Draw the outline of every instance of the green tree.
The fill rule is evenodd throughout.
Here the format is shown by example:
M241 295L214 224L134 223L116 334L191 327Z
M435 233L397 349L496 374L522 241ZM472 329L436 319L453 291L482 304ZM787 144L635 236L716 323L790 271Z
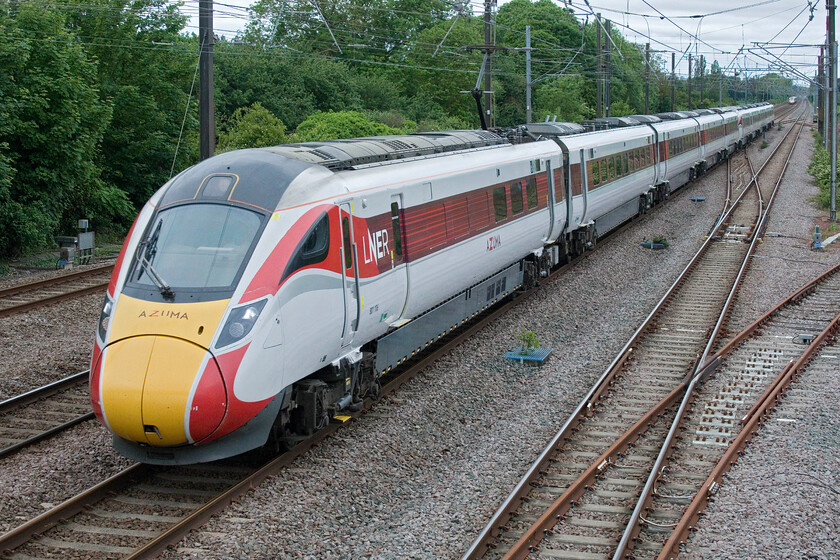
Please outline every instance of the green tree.
M0 254L7 256L46 244L63 228L70 229L77 218L88 217L105 222L113 218L109 213L126 207L119 193L104 186L96 163L97 149L111 118L111 106L101 100L97 89L96 67L66 27L63 15L40 4L25 2L11 8L7 3L0 13L0 168Z
M224 43L218 45L215 53L216 71L216 111L222 119L230 117L238 108L250 106L257 102L261 104L290 128L295 128L309 115L319 111L359 110L363 109L358 84L362 77L352 72L345 63L276 50L267 51L253 46Z
M610 111L611 116L618 117L642 113L639 111L637 111L632 107L624 100L620 100L611 104Z
M578 71L574 63L575 49L582 45L583 29L571 10L558 6L547 0L513 0L501 6L497 19L499 25L498 40L511 50L499 54L494 61L494 67L498 69L498 76L494 83L496 118L496 125L510 126L525 122L527 114L525 103L525 92L526 86L524 73L525 55L520 49L525 48L526 26L531 26L533 98L534 117L548 109L536 103L537 98L546 99L547 95L538 93L541 88L548 86L551 90L554 77L563 73L562 79L567 79ZM567 105L586 104L585 99L571 99ZM578 92L584 96L587 92L583 89Z
M140 207L171 175L177 145L178 158L173 167L176 172L198 160L198 142L184 142L185 138L195 137L198 127L197 104L194 100L187 112L188 96L193 77L197 52L197 37L188 38L180 34L186 23L186 16L180 13L177 5L163 0L89 0L89 9L79 10L76 3L65 2L70 26L83 38L87 51L98 60L98 79L101 99L112 101L114 114L102 140L102 148L96 161L103 168L102 178L108 185L127 193L135 207Z
M556 115L558 120L562 121L579 123L583 120L594 117L594 109L584 101L589 83L581 75L562 78L556 78L548 81L536 92L534 107L535 105L534 120L542 120L543 117Z
M393 57L401 58L404 48L415 44L418 33L448 16L452 5L444 0L380 0L374 3L367 0L335 0L331 2L313 2L306 0L259 0L251 9L253 18L245 35L247 41L260 46L289 47L301 52L327 54L340 58L385 61Z
M461 46L483 44L483 26L476 18L460 17L456 20L447 20L424 30L418 35L417 48L407 51L404 61L405 67L393 72L393 78L399 85L401 94L406 100L403 111L422 126L427 122L441 121L453 116L461 122L469 123L469 128L476 128L479 122L475 102L470 95L460 92L473 90L482 60L482 54L476 51L465 52Z
M394 129L384 124L375 122L358 112L352 111L343 111L341 112L319 112L310 116L298 126L290 141L295 142L320 141L392 134L398 134L402 132Z
M285 125L269 111L258 102L249 107L237 109L230 120L230 124L224 132L220 133L217 148L218 153L237 149L262 147L278 145L286 142Z

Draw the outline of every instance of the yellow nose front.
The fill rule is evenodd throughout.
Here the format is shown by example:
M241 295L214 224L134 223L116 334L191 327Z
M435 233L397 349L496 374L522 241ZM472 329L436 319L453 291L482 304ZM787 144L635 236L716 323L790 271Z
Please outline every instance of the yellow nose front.
M101 390L103 411L112 432L125 439L157 446L170 446L188 443L185 425L187 405L192 387L205 359L213 359L205 349L190 342L167 336L138 336L119 341L108 347L101 376Z

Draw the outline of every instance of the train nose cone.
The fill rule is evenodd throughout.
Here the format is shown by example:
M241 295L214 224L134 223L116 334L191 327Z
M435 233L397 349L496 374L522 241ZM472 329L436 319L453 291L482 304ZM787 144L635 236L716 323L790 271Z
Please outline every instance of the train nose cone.
M164 336L139 336L118 341L108 347L101 377L102 408L110 429L117 435L125 439L157 446L171 446L184 444L202 439L218 427L225 415L227 399L223 379L213 356L202 347L180 339Z

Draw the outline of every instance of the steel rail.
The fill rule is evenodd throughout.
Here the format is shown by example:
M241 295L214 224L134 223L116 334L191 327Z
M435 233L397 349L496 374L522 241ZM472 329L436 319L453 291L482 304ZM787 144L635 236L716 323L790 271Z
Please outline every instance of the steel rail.
M561 443L565 440L585 417L592 415L593 410L609 389L614 378L631 355L633 348L654 324L655 320L696 267L714 240L714 235L709 235L683 270L596 382L525 474L497 510L461 558L463 560L481 558L486 552L491 540L499 534L500 529L510 517L510 513L518 507L523 497L530 491L531 483L537 478ZM718 221L718 225L729 217L744 195L745 190Z
M0 402L0 415L8 414L15 410L56 394L85 382L89 375L89 370L85 370L41 387L13 397ZM58 433L80 423L94 418L94 412L88 412L78 416L4 448L0 448L0 458L7 456L19 450Z
M98 484L71 498L18 527L0 536L0 551L8 552L26 543L36 535L40 534L55 526L60 522L73 516L115 492L119 491L138 479L146 477L152 470L151 466L140 463L136 463Z
M5 413L13 409L36 401L41 398L52 395L58 392L78 384L89 376L89 370L85 370L19 395L12 397L0 402L0 414Z
M812 342L796 362L788 365L765 392L760 403L752 408L743 421L743 426L738 435L718 463L690 504L657 558L661 560L678 556L682 545L711 497L716 493L725 473L730 470L745 447L755 434L760 424L780 400L783 392L797 374L807 367L810 360L830 337L835 337L840 329L840 313L833 320Z
M65 422L54 426L51 428L7 447L0 449L0 459L20 450L68 429L80 423L93 419L96 415L92 412L88 412Z
M502 504L496 511L490 521L464 554L462 560L482 557L487 550L491 540L499 534L501 528L510 517L511 512L518 507L523 497L529 492L531 484L544 468L548 460L561 444L581 421L584 414L590 415L593 407L608 389L614 377L629 356L633 346L644 333L663 305L671 299L676 288L681 285L688 272L692 270L700 257L704 254L714 236L710 234L689 264L606 370L542 453ZM557 514L567 503L561 495L547 514L537 521L511 550L507 558L517 558L516 550L529 550L534 543L542 538L547 528L542 526L553 516L552 527L556 522ZM732 214L749 190L756 177L756 173L731 206L717 221L712 231L715 232ZM581 477L591 481L593 469L597 469L598 464L594 464ZM582 483L580 479L572 485L576 488ZM728 191L732 191L728 173ZM787 138L788 132L776 148ZM750 260L745 256L744 264ZM694 364L696 370L699 361ZM776 150L768 158L772 158ZM757 181L755 187L758 192Z
M628 522L612 560L620 560L625 558L633 540L641 530L639 524L643 512L651 503L656 482L673 451L673 442L680 430L682 422L692 401L696 385L707 378L714 370L706 367L709 354L713 349L723 324L727 318L759 240L758 235L753 235L750 246L717 322L694 372L673 422ZM771 199L758 221L755 231L758 232L758 226L770 211L773 199L783 178L792 154L797 144L802 128L801 126L795 137L775 185ZM760 192L758 185L758 174L764 170L765 166L776 153L775 149L753 178L756 188ZM787 138L787 133L776 147L780 147Z
M11 306L0 309L0 317L4 317L30 310L49 304L58 302L104 291L110 283L104 282L98 284L79 289L66 292Z
M114 269L114 264L107 265L63 275L26 284L11 287L0 290L0 298L7 298L45 288L54 287L110 272ZM89 294L99 292L108 286L108 281L58 294L0 308L0 317L8 316L48 304Z
M4 298L31 290L47 287L100 274L100 273L112 271L115 264L110 264L80 271L75 271L58 276L41 280L0 289L0 298Z
M769 201L758 218L746 256L736 277L734 285L724 305L723 310L717 322L707 345L698 363L704 363L713 349L725 321L737 295L737 291L750 264L757 245L761 238L757 234L762 223L766 223L767 218L776 194L783 179L793 152L796 147L802 127L793 140L791 148L787 155L781 172L777 180ZM763 171L766 165L776 153L778 149L787 138L786 134L765 162L754 176L753 180L760 197L760 188L758 182L758 177ZM794 129L791 128L788 134Z
M685 380L642 417L586 469L582 475L577 478L561 496L557 498L533 524L503 558L503 560L522 560L528 557L545 535L550 534L551 530L565 514L584 493L600 474L608 468L614 458L629 448L633 441L645 433L652 425L658 416L662 416L666 410L674 404L685 389Z

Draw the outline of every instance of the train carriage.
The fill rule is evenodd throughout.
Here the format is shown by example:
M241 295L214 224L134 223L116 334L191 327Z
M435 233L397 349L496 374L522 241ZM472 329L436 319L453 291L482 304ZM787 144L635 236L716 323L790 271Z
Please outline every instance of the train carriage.
M702 164L702 171L718 163L727 157L727 149L725 129L725 120L723 116L711 110L702 110L701 114L694 119L699 123L700 135L700 141Z
M532 285L553 266L594 246L595 239L658 201L698 172L722 147L716 116L681 115L679 119L582 134L576 125L545 123L520 128L516 142L488 131L458 131L345 140L236 151L215 156L179 174L160 189L141 210L118 257L96 331L90 374L91 402L98 419L114 433L114 445L123 455L145 462L165 464L195 463L230 456L265 445L288 445L307 437L342 411L356 408L364 397L378 395L379 377L452 329L524 285ZM773 122L771 105L722 112L726 150L734 148L734 118L744 139L755 136Z
M651 125L657 132L658 147L657 154L657 174L660 180L668 182L671 191L676 190L695 177L698 171L698 165L702 160L699 123L693 118L679 118L671 120L667 120Z
M739 117L737 107L724 107L712 109L722 116L724 127L724 142L727 153L727 156L737 149L741 140L741 129L739 126Z
M611 130L608 136L600 132L561 137L556 140L563 152L565 166L568 170L567 176L573 192L580 193L571 198L569 221L573 228L592 223L597 235L603 235L639 212L641 201L643 211L654 202L648 198L656 183L654 146L655 142L654 130L647 126L633 126Z

